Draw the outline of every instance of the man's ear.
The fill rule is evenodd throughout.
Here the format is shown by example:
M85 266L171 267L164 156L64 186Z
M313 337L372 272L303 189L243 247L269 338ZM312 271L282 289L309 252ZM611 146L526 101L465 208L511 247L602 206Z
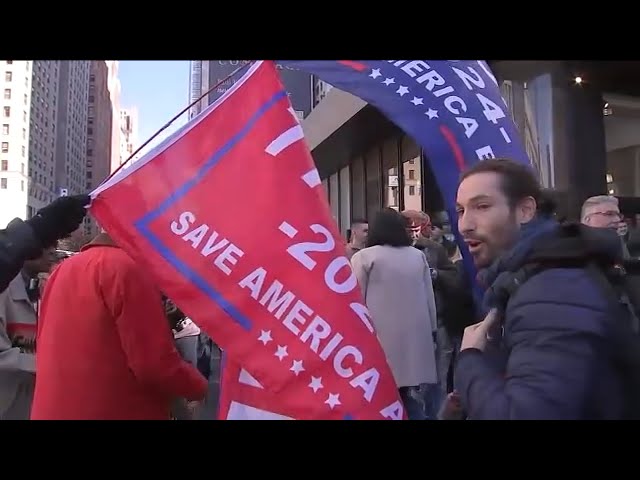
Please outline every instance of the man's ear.
M537 209L537 204L534 198L529 196L530 197L526 197L519 202L516 209L516 214L518 223L525 224L531 221L535 217Z

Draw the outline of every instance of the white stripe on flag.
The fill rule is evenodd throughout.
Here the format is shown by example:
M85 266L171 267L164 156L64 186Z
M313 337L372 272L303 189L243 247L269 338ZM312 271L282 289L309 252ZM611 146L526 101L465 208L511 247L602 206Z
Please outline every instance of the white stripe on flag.
M281 415L261 409L253 407L233 401L232 400L227 416L227 420L294 420L293 418Z

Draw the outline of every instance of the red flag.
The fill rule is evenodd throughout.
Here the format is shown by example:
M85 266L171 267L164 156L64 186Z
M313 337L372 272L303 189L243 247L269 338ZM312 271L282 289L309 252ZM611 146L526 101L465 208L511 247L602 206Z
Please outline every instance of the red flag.
M402 418L404 414L393 378L372 326L355 277L351 269L300 126L272 62L256 62L240 80L202 114L133 165L115 175L93 193L91 212L117 243L155 277L161 289L226 351L230 361L242 366L268 391L286 396L286 408L292 418ZM322 388L315 391L308 387L313 378L321 378Z

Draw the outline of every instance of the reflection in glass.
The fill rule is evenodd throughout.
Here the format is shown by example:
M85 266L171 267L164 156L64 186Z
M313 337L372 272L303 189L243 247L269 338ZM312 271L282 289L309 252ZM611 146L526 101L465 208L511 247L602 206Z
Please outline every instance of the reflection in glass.
M331 208L331 212L334 219L339 226L340 206L340 201L339 184L338 173L329 176L329 196Z
M380 157L380 149L376 146L370 150L365 156L366 166L366 192L367 214L367 218L371 220L380 209L381 203L381 184Z
M422 197L421 174L421 159L419 155L418 156L403 163L404 189L404 209L422 211Z
M329 197L328 180L328 179L324 178L326 179L322 180L322 188L324 192L327 199L328 201Z
M392 208L396 210L400 210L400 197L398 171L399 164L398 147L398 139L394 137L387 140L384 144L382 155L383 153L384 191L385 196L384 201L384 206Z
M551 75L545 73L526 82L520 82L513 80L503 80L500 87L503 98L513 120L518 128L525 149L543 185L550 188L554 186L553 171L553 160L552 156L553 146L552 91Z
M365 170L364 161L362 157L357 157L351 165L351 187L352 209L352 218L366 218L365 178Z
M422 211L422 170L420 150L416 143L407 136L404 136L401 147L402 164L403 198L404 202L403 206L403 210L413 210Z
M640 98L623 95L605 93L603 111L605 130L607 157L607 189L609 194L619 196L640 196Z
M350 182L350 170L348 165L340 170L339 175L340 199L340 230L344 236L350 227L351 217L351 205Z

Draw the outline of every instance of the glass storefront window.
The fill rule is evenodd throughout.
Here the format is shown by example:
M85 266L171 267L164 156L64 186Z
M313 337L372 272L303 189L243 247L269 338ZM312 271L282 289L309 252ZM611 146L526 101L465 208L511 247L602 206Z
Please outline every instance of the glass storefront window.
M328 180L328 179L324 178L326 179L322 180L322 188L324 192L327 199L328 201L329 197Z
M365 191L365 167L364 160L361 156L354 159L351 165L351 180L352 218L366 219L367 213Z
M420 150L417 144L409 136L403 136L401 147L402 171L403 197L403 210L413 210L422 211L423 207L422 194L422 170Z
M381 207L381 186L382 188L380 165L380 150L379 146L375 146L365 155L366 183L366 193L367 217L370 223Z
M398 138L395 137L385 140L382 151L384 201L383 206L392 208L396 210L400 210L400 190L399 165Z
M344 236L350 227L351 217L351 203L350 180L350 169L348 165L340 170L339 175L340 205L340 214L339 223L341 232Z
M329 197L332 215L338 226L339 226L340 203L339 178L337 172L329 177Z
M605 128L607 159L607 189L609 194L619 196L640 196L640 98L611 94L604 94L605 103L603 109Z

